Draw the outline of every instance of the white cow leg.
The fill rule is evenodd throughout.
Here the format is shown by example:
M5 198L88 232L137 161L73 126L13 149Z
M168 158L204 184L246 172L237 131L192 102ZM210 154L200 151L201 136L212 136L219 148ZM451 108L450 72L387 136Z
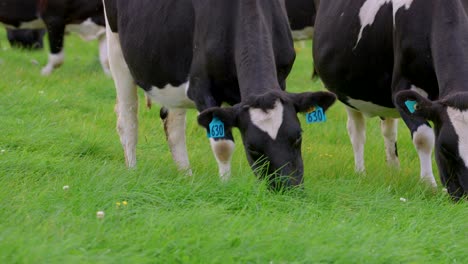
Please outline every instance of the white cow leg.
M397 135L398 123L398 119L388 118L381 121L381 129L384 140L386 155L387 164L394 167L399 168L400 164L398 157L397 148Z
M47 65L41 70L41 74L44 76L47 76L51 74L55 68L56 68L63 64L64 58L64 53L62 49L59 53L55 54L49 54L48 61Z
M137 120L138 105L137 88L132 76L124 59L120 44L118 33L113 33L107 25L106 30L108 45L109 64L116 88L117 98L116 112L117 116L117 128L124 151L126 163L128 167L134 167L136 164L136 148L138 133L138 118Z
M423 181L428 183L435 188L437 185L433 174L432 167L432 160L431 155L434 147L435 141L435 136L432 128L425 124L420 126L419 126L417 130L413 132L413 143L415 146L420 160L421 172L420 176Z
M192 175L190 168L189 160L186 145L186 137L185 133L186 129L186 109L171 109L165 112L164 117L162 113L161 116L162 120L163 118L164 128L171 153L173 158L177 165L180 170L185 172L189 175Z
M231 161L235 147L234 141L227 139L219 139L217 140L210 138L211 147L217 161L219 170L219 174L222 181L226 181L229 180L231 172Z
M107 76L111 76L109 61L108 56L107 44L107 40L105 35L103 35L103 36L99 38L99 56L100 62L104 72Z
M349 136L353 147L355 163L355 168L356 172L363 173L365 172L364 155L364 147L366 139L366 128L365 119L364 115L360 112L353 109L349 107L346 107L347 112L348 116L347 127Z

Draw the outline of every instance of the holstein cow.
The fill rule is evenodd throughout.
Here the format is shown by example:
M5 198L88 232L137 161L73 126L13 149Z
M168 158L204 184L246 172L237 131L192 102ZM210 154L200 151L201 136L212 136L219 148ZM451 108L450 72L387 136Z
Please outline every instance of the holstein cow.
M15 48L34 49L43 49L43 37L45 34L45 29L7 29L7 37L9 41L11 46Z
M59 0L0 0L0 23L11 29L37 29L46 28L48 35L50 47L50 53L47 65L42 70L42 75L49 75L54 69L62 64L64 59L63 46L65 30L79 33L85 40L100 39L100 60L103 67L104 71L108 72L108 67L104 23L103 9L101 0L71 0L67 1Z
M316 17L316 8L318 5L318 0L285 0L285 3L289 21L292 32L293 39L302 43L303 40L312 39L314 30L313 29ZM312 79L318 77L316 72L315 67L312 73Z
M256 173L274 175L270 180L276 180L281 176L285 176L279 184L287 186L302 184L303 168L301 152L302 132L296 112L304 112L315 105L326 110L335 100L335 96L327 92L293 94L285 92L285 80L291 69L295 56L283 0L163 0L159 1L145 0L104 0L108 25L107 32L110 65L117 91L117 125L127 164L130 168L136 164L135 152L137 140L137 84L144 89L147 97L170 110L161 112L169 145L174 159L181 170L190 170L185 141L185 121L186 109L195 107L199 112L198 122L207 129L213 151L219 166L219 172L223 180L230 178L230 164L234 146L232 128L236 126L240 130L249 163ZM219 107L224 102L233 105L232 107Z
M285 0L285 3L292 34L294 40L300 40L311 39L313 35L313 28L315 20L316 14L316 5L314 0Z
M414 144L420 158L422 179L435 186L431 162L431 154L435 143L436 159L442 182L454 198L458 199L468 193L468 31L468 0L453 0L449 1L433 0L357 0L353 1L341 0L321 1L315 25L314 56L318 72L328 89L336 93L339 99L347 105L348 117L348 130L354 150L356 171L364 171L365 116L378 116L382 118L382 127L388 164L399 165L396 146L397 130L397 118L401 116L411 132ZM435 127L435 134L427 122L432 121Z

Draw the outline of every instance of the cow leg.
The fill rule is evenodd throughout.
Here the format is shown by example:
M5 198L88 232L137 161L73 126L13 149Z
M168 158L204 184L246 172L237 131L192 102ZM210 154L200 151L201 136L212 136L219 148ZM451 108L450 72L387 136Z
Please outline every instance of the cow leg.
M348 116L347 127L349 136L353 147L355 163L355 171L361 173L365 172L364 157L364 146L366 139L366 128L365 119L364 115L360 112L353 109L349 107L346 107L347 112Z
M50 50L50 52L47 65L41 70L41 74L44 76L50 75L54 69L58 67L63 63L64 59L63 47L65 26L65 21L61 18L53 17L49 17L44 20L47 28Z
M138 132L138 118L137 120L138 105L137 88L123 56L121 48L118 34L111 31L110 27L106 27L106 30L108 46L109 64L116 88L117 100L116 108L115 108L117 116L117 128L124 151L126 163L128 167L134 167L136 164L136 148Z
M235 148L235 144L231 132L227 132L226 138L216 139L210 138L211 147L215 157L218 164L219 172L220 177L222 181L226 181L230 179L231 169L231 161Z
M171 109L169 110L163 107L160 111L160 116L163 121L166 137L173 159L176 163L179 169L183 171L187 172L188 175L192 175L189 162L186 145L186 137L185 133L186 129L186 109Z
M400 164L399 162L397 148L397 137L398 119L388 118L381 121L381 129L384 140L386 154L387 164L398 168Z
M99 38L99 56L100 62L104 72L107 76L111 76L110 68L109 63L107 45L107 40L105 35L104 35Z
M435 141L435 137L433 129L426 123L421 124L413 125L414 129L410 127L412 135L414 145L418 153L420 161L420 176L423 181L426 182L435 187L437 186L433 173L432 166L432 152L434 147Z
M429 125L425 119L413 116L409 116L405 111L399 111L400 115L411 132L413 143L418 153L420 164L420 176L423 181L434 187L437 186L433 173L432 166L432 153L435 143L435 135L433 130ZM403 77L400 72L401 67L395 67L395 70L392 82L393 91L399 91L409 89L412 87L411 83L404 78ZM399 65L400 57L396 55L395 61L395 65ZM392 101L396 101L394 97Z

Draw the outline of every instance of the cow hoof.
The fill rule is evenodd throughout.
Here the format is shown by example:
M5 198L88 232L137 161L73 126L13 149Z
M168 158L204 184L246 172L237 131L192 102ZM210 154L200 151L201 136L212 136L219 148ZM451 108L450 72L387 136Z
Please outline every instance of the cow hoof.
M52 72L53 70L48 67L46 67L41 70L41 75L44 76L49 76Z
M428 186L434 189L438 188L437 187L437 184L434 179L424 178L422 178L421 181Z
M398 170L400 169L400 163L398 159L394 159L390 160L387 160L387 165L392 168Z
M192 170L191 169L188 169L184 170L184 175L187 177L192 177L193 175Z

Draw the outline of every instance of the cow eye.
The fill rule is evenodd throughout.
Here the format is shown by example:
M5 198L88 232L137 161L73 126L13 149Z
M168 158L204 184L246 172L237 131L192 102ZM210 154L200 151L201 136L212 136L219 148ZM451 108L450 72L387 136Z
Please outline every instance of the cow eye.
M302 140L302 136L300 136L295 140L294 145L295 147L299 147L301 144Z

